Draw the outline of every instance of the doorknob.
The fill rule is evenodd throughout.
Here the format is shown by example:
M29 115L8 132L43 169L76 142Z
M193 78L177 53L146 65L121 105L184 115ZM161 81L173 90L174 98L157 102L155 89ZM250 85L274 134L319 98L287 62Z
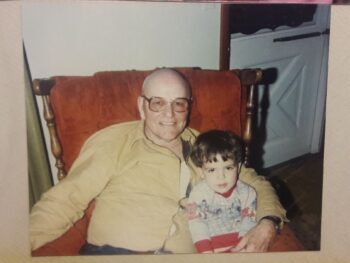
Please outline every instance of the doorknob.
M291 41L298 40L302 39L315 37L323 35L329 35L330 30L328 28L322 32L316 32L301 34L292 36L277 38L273 39L273 42L286 42Z

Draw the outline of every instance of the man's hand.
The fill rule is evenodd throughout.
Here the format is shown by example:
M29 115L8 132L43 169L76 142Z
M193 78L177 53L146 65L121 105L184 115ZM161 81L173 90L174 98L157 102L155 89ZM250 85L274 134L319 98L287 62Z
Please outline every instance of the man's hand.
M274 223L269 220L262 219L257 226L250 230L240 241L235 248L232 249L233 252L266 252L270 245L274 239L277 233Z

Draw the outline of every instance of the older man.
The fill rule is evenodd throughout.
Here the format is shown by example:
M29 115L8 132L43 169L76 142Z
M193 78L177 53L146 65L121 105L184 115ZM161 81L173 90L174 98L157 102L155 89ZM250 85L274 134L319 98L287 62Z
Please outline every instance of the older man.
M96 205L88 229L87 243L82 249L82 254L123 254L168 252L173 253L190 253L195 252L188 229L186 218L179 205L179 201L187 196L191 188L190 183L191 174L198 172L187 159L197 132L186 127L191 103L191 92L187 81L176 71L169 69L161 69L155 71L145 79L142 90L142 94L137 101L140 114L142 120L110 126L94 134L84 145L79 156L73 165L67 177L61 182L44 194L40 201L33 207L30 218L31 247L35 249L60 236L76 221L81 217L91 200L96 199ZM246 235L237 246L237 251L266 251L276 232L276 224L285 218L285 211L281 206L271 185L262 177L258 177L252 169L242 168L241 179L255 188L258 194L258 214L259 224Z

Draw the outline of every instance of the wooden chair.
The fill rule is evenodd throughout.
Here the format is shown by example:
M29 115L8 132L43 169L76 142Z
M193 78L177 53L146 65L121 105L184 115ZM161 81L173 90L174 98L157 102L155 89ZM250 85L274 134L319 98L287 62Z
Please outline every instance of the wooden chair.
M42 96L44 108L44 116L49 130L52 152L56 159L57 175L59 180L63 179L77 156L84 141L95 132L112 124L139 119L136 101L141 89L143 80L152 71L119 71L99 72L91 76L60 76L47 79L37 79L32 82L35 95ZM186 77L192 87L193 103L190 117L189 126L198 130L203 131L214 128L230 130L241 136L245 140L246 150L245 164L249 167L249 146L252 136L252 115L254 107L254 87L260 80L262 76L262 70L231 70L223 71L188 68L181 68L177 70ZM94 206L93 201L82 219L75 223L73 227L61 237L32 252L33 256L62 255L77 255L80 248L86 240L86 231ZM289 228L286 225L271 247L270 251L294 251L303 250L302 246Z

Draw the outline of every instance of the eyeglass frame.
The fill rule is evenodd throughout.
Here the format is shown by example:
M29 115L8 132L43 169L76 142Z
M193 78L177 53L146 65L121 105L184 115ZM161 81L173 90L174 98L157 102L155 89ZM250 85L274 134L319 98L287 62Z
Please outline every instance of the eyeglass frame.
M188 108L184 111L178 111L174 110L175 112L182 113L188 111L190 109L192 102L192 97L188 98L184 97L180 97L176 98L171 101L167 101L163 98L161 97L153 96L149 98L144 95L139 96L141 97L147 101L148 103L148 107L150 111L155 112L160 112L164 111L165 107L164 108L164 109L157 111L152 110L151 107L151 103L150 103L152 99L157 98L163 99L173 107L173 102L178 99L183 99L187 101L188 103Z

